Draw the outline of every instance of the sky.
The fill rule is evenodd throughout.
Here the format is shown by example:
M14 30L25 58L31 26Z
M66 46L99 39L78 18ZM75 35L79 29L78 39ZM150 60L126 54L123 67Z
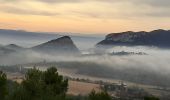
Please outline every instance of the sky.
M0 29L8 29L25 30L30 31L53 32L68 32L88 34L95 33L99 33L101 34L106 33L116 32L129 31L150 31L156 29L165 29L170 30L170 0L0 0Z

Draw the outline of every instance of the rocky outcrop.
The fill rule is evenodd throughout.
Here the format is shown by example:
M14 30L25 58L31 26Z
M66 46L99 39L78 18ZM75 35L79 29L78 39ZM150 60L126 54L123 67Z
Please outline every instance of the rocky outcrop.
M43 52L51 54L73 54L81 52L79 50L73 42L71 38L68 36L64 36L62 37L61 37L57 39L52 40L47 42L31 48L33 49L31 50L40 51L38 52Z
M142 31L140 32L133 32L131 31L119 33L112 33L106 36L106 38L102 41L97 44L97 46L115 45L136 46L149 46L164 47L168 47L169 49L170 45L170 31L168 30L163 30L159 29L161 30L156 30L149 32Z

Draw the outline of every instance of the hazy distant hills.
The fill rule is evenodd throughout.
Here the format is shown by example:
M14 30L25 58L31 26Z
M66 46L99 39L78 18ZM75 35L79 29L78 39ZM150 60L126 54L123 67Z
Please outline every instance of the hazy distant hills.
M17 52L15 50L7 48L3 46L0 46L0 56L1 56L12 53Z
M133 46L149 46L164 47L168 47L169 49L170 45L170 31L168 30L163 30L159 29L161 30L156 30L149 32L142 31L140 32L133 32L131 31L119 33L112 33L107 35L104 40L103 40L96 45L98 46L115 45Z
M65 54L79 54L80 52L78 48L76 46L72 40L69 36L64 36L62 37L61 37L57 39L52 40L45 43L43 43L39 45L29 48L24 48L15 44L11 44L3 46L2 44L0 47L0 55L7 55L13 53L19 52L22 51L22 52L30 50L33 51L39 52L40 53L51 54L55 55L54 54L58 55Z
M38 38L47 37L55 36L56 37L61 35L55 34L47 34L44 32L30 32L22 30L14 30L4 29L0 29L0 36L3 37L9 37L7 38L11 37L16 38L17 37L18 38L22 37L23 38L35 38L40 37Z
M26 49L22 47L15 44L11 44L4 46L6 48L17 51L23 50Z
M60 33L62 32L49 33L51 32L32 32L21 30L16 30L4 29L0 29L0 44L6 45L11 44L15 44L19 45L23 47L29 48L46 42L50 40L54 40L63 36L70 36L71 38L74 42L77 47L82 50L92 48L94 47L94 45L103 39L104 35L84 34L66 32Z
M10 45L4 45L6 46L1 45L0 48L0 55L5 55L18 52L22 50L23 50L25 49L17 45L13 44L8 44Z

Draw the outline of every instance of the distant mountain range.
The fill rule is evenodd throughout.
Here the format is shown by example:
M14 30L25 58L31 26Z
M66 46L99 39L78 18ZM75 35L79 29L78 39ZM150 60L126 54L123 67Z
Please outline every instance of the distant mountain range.
M162 47L169 48L170 46L170 30L166 30L158 29L160 30L156 30L149 32L142 31L140 32L134 32L130 31L119 33L112 33L107 35L104 40L100 41L102 42L97 43L97 46L104 46L113 45L111 46L115 45L122 46L120 45L127 46L151 46Z
M22 47L15 44L10 44L3 47L17 51L25 49L25 48Z
M0 48L0 55L5 55L18 52L23 51L30 50L42 53L49 54L53 54L51 55L57 54L55 55L68 54L79 54L80 52L79 50L73 42L71 38L68 36L64 36L62 37L61 37L57 39L52 40L42 44L29 48L24 48L19 46L15 44L10 44L5 46L1 45Z
M18 52L22 50L25 50L25 48L23 48L17 45L13 44L8 44L10 45L4 45L6 46L0 45L0 53L1 57L3 55L8 55L9 54Z
M0 46L0 56L2 56L12 53L17 52L15 50L7 48L6 46Z
M6 45L11 44L16 44L27 48L35 46L50 40L54 40L63 36L67 36L71 37L71 38L74 42L77 47L81 50L92 48L94 47L94 45L103 39L104 35L82 34L66 32L65 33L57 32L53 33L47 32L32 32L21 30L16 30L4 29L0 29L0 44Z

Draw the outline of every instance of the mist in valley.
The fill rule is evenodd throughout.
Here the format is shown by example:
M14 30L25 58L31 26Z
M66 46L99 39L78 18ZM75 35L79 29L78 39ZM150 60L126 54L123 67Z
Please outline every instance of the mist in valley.
M23 50L12 53L5 55L0 55L0 64L7 66L13 66L17 65L25 67L26 66L30 66L32 67L36 65L40 67L43 66L49 67L51 66L55 66L68 75L74 74L79 75L83 75L91 77L96 77L110 79L114 79L128 81L143 84L163 86L169 86L170 78L168 77L170 74L170 49L164 49L155 47L137 46L114 46L107 48L99 48L95 47L96 43L102 40L103 36L95 36L97 37L91 36L71 36L75 44L78 48L82 54L76 55L48 54L34 51L30 49ZM42 35L38 34L34 35L34 34L28 36L22 35L14 37L10 35L2 35L0 41L3 45L12 44L16 44L25 48L31 47L48 41L52 39L55 39L62 36L51 34L53 35L45 34ZM135 54L121 55L114 55L113 52L128 52ZM139 52L145 53L147 55L138 55Z
M143 84L160 86L169 87L170 77L169 79L170 71L170 66L169 68L170 62L170 56L169 58L170 51L167 49L162 49L154 47L145 47L141 46L135 47L117 46L106 50L101 54L95 54L95 51L83 50L80 55L69 55L71 56L65 55L53 55L41 53L30 50L25 51L12 54L10 54L7 56L1 57L0 60L1 65L8 65L12 66L13 65L32 66L32 67L36 65L40 67L43 66L49 67L51 66L55 66L60 69L63 69L59 71L61 71L67 73L67 75L75 74L80 75L85 75L90 77L96 77L110 79L114 79L121 80L138 83ZM115 52L122 52L120 51L129 52L144 52L148 55L111 55L109 54L114 51ZM89 54L87 55L82 53L85 52Z

